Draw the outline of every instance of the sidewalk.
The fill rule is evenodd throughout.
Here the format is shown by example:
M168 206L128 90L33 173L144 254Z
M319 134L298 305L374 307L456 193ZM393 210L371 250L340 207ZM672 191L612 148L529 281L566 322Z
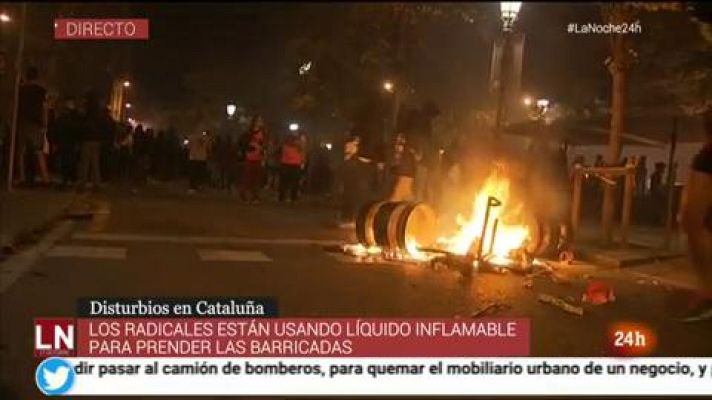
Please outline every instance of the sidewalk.
M619 233L614 231L614 245L607 246L602 244L602 234L600 228L590 225L585 225L578 231L576 248L580 258L601 266L616 268L647 264L654 262L663 261L684 257L687 253L686 240L682 233L673 236L668 249L664 245L666 232L664 228L640 226L632 226L629 234L628 247L622 248L618 243Z
M62 192L51 189L38 188L29 190L16 190L10 193L6 192L0 192L0 248L10 245L23 236L27 235L51 222L62 215L65 211L80 195L71 191Z

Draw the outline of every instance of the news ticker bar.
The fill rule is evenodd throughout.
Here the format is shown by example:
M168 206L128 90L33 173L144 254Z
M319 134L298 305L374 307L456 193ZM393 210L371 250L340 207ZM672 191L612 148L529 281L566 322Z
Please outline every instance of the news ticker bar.
M477 319L433 319L331 318L277 318L263 319L225 318L80 318L68 323L59 324L57 320L36 320L36 356L59 355L86 357L377 357L471 357L528 356L530 351L530 321L526 319L499 318ZM56 349L64 342L71 344L64 353L42 352Z
M45 360L45 362L66 362L71 372L63 382L70 382L54 394L77 395L565 395L712 395L712 358L508 358L358 358L343 359L323 358L156 358L66 358ZM43 377L46 373L42 364L37 369L37 383L41 390L47 383Z

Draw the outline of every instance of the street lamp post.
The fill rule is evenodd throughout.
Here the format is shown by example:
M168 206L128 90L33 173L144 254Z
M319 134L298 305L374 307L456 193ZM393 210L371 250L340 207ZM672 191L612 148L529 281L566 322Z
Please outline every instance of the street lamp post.
M501 133L505 109L506 89L509 61L509 50L511 38L512 28L521 7L521 2L500 2L501 17L503 25L503 38L499 69L498 86L498 100L495 119L495 135L500 137Z
M27 2L22 2L22 15L20 23L20 32L18 44L18 49L16 59L16 71L13 100L14 100L12 118L9 153L7 184L7 190L12 191L13 187L12 183L14 171L15 151L18 124L19 98L19 92L23 63L25 40L25 29L27 17Z
M125 114L124 112L125 108L130 108L129 103L125 103L128 89L132 86L132 82L128 80L123 80L115 79L113 82L110 105L112 116L115 120L120 122L123 121Z
M382 89L393 96L392 101L391 113L390 118L390 129L388 129L388 124L384 123L385 127L383 135L384 144L389 143L389 133L395 136L397 127L397 122L400 105L400 98L401 88L396 86L396 84L391 80L385 80L382 84Z

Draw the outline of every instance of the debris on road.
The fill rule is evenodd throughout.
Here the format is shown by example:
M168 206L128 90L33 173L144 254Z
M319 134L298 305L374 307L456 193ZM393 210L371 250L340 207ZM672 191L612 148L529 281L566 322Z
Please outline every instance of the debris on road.
M600 281L592 281L587 286L586 290L582 296L582 302L587 303L594 305L600 305L615 302L616 298L612 288Z
M488 312L493 310L495 311L508 307L507 304L502 303L498 302L491 302L487 304L474 311L470 316L472 318L476 318Z
M540 294L537 299L539 301L546 304L552 305L569 313L574 314L579 316L583 316L584 310L582 307L571 304L560 298L547 294Z
M528 276L524 278L523 283L523 287L527 289L531 289L533 286L533 278L529 276Z
M638 279L637 278L636 283L642 285L648 285L659 286L661 282L657 279L649 277L642 277Z
M551 276L551 280L555 283L565 285L572 283L570 277L565 274L559 273L552 273Z
M570 265L574 260L574 255L573 251L566 250L559 253L559 261L561 265Z

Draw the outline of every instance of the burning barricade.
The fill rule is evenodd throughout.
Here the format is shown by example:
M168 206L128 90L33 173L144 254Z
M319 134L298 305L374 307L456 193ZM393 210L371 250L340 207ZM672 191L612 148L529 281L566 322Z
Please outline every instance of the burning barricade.
M475 270L498 270L507 269L525 272L531 270L537 257L548 256L558 257L561 245L559 226L554 226L545 218L539 217L522 199L516 199L512 194L512 181L503 168L494 168L474 195L469 212L457 214L455 223L448 228L446 222L427 204L419 202L374 202L362 208L356 220L356 235L359 243L343 246L344 253L359 257L374 257L381 260L404 261L434 265L443 265L460 270L467 276Z

